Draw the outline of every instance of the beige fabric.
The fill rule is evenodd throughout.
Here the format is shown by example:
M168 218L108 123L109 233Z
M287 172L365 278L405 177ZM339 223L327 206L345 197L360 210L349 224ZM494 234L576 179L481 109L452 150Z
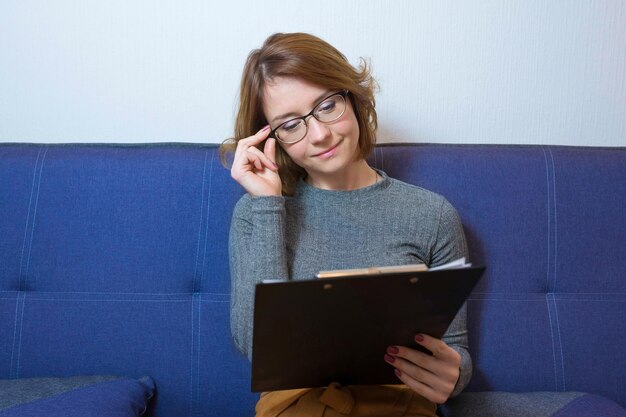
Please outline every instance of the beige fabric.
M343 387L338 384L334 383L325 388L307 389L267 392L262 394L256 406L256 417L340 417L344 416L355 417L436 417L436 405L415 393L404 385L362 386L351 386Z

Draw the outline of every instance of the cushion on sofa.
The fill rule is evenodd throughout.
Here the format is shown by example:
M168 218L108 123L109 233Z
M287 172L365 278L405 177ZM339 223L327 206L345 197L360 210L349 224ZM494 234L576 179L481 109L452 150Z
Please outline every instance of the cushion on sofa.
M550 417L584 417L594 415L605 417L622 417L626 416L626 410L618 404L611 400L605 397L596 395L586 394L577 398L566 405Z
M584 417L596 416L609 417L626 417L626 410L616 403L604 397L578 392L536 392L520 393L498 392L473 392L461 394L440 407L439 414L443 417L482 417L487 416L510 417Z
M54 417L133 417L140 416L145 412L149 399L153 396L155 389L153 380L149 377L138 379L123 378L111 376L77 376L64 378L30 378L7 380L0 380L0 417L37 417L41 416Z

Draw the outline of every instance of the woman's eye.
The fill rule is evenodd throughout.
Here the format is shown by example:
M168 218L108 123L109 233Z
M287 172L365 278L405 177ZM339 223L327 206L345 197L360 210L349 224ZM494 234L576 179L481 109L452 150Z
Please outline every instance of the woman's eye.
M336 99L335 101L334 97L323 102L318 106L317 111L317 112L326 113L332 112L335 109L336 105Z
M301 120L293 120L295 121L291 121L287 122L280 126L280 129L286 132L289 132L297 129L302 122Z

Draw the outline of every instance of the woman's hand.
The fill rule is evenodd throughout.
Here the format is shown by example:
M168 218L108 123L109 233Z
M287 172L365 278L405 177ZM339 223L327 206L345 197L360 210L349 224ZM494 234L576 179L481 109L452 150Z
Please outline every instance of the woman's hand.
M439 404L445 403L454 389L460 375L461 355L443 341L427 335L419 334L415 338L416 342L432 352L432 356L411 348L398 346L389 346L384 360L396 368L395 373L402 382L414 391L432 402Z
M272 138L268 139L267 138L270 132L270 126L268 125L254 135L239 141L235 153L231 170L231 176L250 194L256 196L266 196L273 195L280 196L282 189L281 182L278 172L278 167L275 162L276 140ZM263 153L256 146L267 139Z

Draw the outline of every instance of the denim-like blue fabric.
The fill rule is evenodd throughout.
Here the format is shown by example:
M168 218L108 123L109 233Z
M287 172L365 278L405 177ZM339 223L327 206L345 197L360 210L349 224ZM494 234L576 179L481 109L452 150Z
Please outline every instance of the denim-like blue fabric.
M128 379L105 380L105 382L89 383L89 379L94 380L109 379L94 377L80 377L67 383L57 379L46 380L13 380L14 385L19 388L9 393L13 396L12 405L7 406L0 410L0 417L135 417L143 415L147 407L148 400L152 397L155 389L153 381L147 377L140 380ZM3 381L2 386L7 385L11 382ZM44 393L33 391L43 389ZM39 398L33 399L33 394Z
M377 149L372 160L391 176L419 185L444 195L459 212L464 225L472 263L487 264L487 272L468 301L468 334L475 370L468 391L581 391L606 396L626 407L625 373L626 359L622 349L626 344L626 251L624 240L626 233L626 148L588 148L547 146L449 145L426 145L422 146L390 145Z
M226 243L232 208L243 192L220 163L216 146L179 145L121 146L4 144L0 148L0 336L0 378L20 378L42 375L113 374L152 376L159 388L158 397L148 412L150 416L210 416L214 415L249 416L258 396L249 392L250 376L249 364L232 345L229 324L229 275Z
M144 145L52 145L0 144L0 379L47 375L108 374L152 376L160 390L149 416L252 416L257 395L250 393L250 365L232 344L229 322L230 292L227 245L232 208L243 192L220 164L216 146L176 144ZM487 265L487 273L468 302L468 329L474 372L469 391L578 391L601 395L625 407L626 343L626 246L623 242L626 228L626 148L608 149L546 146L454 145L380 145L371 157L373 164L391 176L444 195L458 211L465 229L472 262Z
M590 416L613 417L626 417L626 409L605 397L587 394L572 401L550 417L586 417Z
M464 393L439 408L438 412L441 417L483 417L488 416L509 417L626 417L626 410L614 402L604 397L576 392L544 392L522 393L494 392L476 392L472 393Z
M112 381L122 379L116 376L96 375L82 375L63 378L56 378L52 377L42 378L4 379L0 379L0 410L44 398L104 382Z
M439 408L438 412L443 417L482 417L487 416L510 417L551 417L556 412L586 394L573 392L562 393L546 392L518 393L498 392L475 392L471 393L464 393Z

